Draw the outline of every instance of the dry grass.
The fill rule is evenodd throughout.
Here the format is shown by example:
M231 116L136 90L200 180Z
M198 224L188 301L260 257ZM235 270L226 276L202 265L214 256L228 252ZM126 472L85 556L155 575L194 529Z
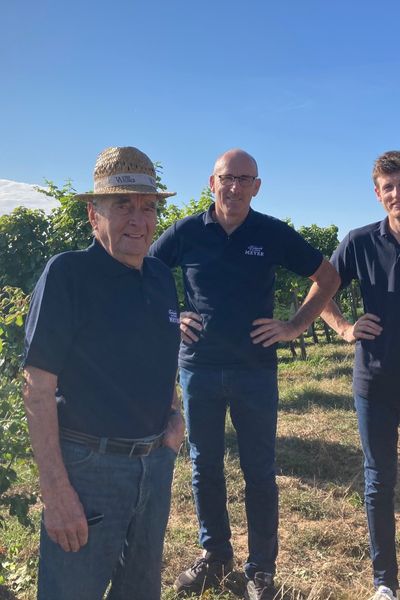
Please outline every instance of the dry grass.
M362 600L370 597L372 588L371 570L368 549L368 536L363 504L362 454L360 448L351 391L353 348L345 344L321 345L308 348L309 356L306 362L294 361L286 350L280 351L279 379L280 383L280 405L277 447L278 480L280 491L280 547L277 572L278 598L289 600ZM178 461L175 477L172 512L166 541L163 600L172 600L176 598L171 586L177 574L189 565L199 554L196 519L190 493L190 468L186 453ZM236 562L235 591L240 593L241 573L247 554L247 542L243 484L232 426L227 422L227 441L226 472L233 541ZM217 593L207 592L202 595L204 600L233 599L238 597L226 590Z
M338 344L323 345L308 348L309 356L307 362L293 361L286 350L280 351L280 406L277 448L278 481L280 490L280 548L277 574L278 598L289 600L361 600L369 598L372 589L366 522L363 505L362 458L351 394L352 346ZM187 451L183 449L175 471L172 508L165 546L163 578L163 600L177 600L172 585L178 573L189 566L199 553L197 542L197 523L191 495L190 466ZM233 542L237 569L220 592L204 592L202 600L233 600L244 591L242 569L247 553L247 542L243 482L238 459L236 442L232 426L227 422L227 453L225 462ZM15 544L14 560L17 569L36 556L36 537L27 540L17 527L7 540L0 531L0 546ZM23 600L34 600L34 586L27 584L23 590L8 597L0 588L0 598L17 598Z

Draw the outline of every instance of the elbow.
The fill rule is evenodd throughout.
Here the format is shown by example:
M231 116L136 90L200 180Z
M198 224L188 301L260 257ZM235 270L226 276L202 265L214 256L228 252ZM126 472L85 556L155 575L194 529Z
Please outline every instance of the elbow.
M339 288L341 281L340 277L336 270L330 262L324 259L320 266L311 278L318 287L325 292L327 298L332 298L335 294Z

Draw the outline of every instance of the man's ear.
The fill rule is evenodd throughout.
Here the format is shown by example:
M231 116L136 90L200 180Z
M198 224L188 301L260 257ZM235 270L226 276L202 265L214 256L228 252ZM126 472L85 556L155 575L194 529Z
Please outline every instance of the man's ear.
M254 183L254 190L253 197L255 197L257 195L261 185L261 179L257 178Z
M209 179L209 186L212 192L214 193L215 191L214 186L215 180L215 176L213 175L211 175Z
M382 203L382 199L380 190L378 186L375 186L374 188L375 194L379 202Z
M94 206L92 202L88 202L87 206L88 218L94 232L97 228L97 214Z

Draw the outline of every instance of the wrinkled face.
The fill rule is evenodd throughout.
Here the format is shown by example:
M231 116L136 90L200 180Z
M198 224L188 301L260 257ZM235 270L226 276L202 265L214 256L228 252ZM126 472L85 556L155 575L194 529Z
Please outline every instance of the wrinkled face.
M243 152L237 151L229 151L218 160L215 166L213 175L210 178L210 187L215 196L215 206L217 217L233 224L238 225L244 221L248 213L251 200L258 192L261 182L258 178L257 167L255 163L250 156ZM247 176L256 178L248 185L243 185L236 178L231 182L225 183L220 180L219 175L229 175L239 177Z
M377 184L375 188L375 192L379 200L382 204L389 216L389 220L393 219L400 220L400 171L395 173L380 175L377 179Z
M88 205L89 219L97 239L112 257L126 265L140 269L144 258L152 241L156 225L157 211L156 213L157 199L156 195L147 195L133 194L128 196L118 196L105 199L101 198L96 201L96 208L92 203Z

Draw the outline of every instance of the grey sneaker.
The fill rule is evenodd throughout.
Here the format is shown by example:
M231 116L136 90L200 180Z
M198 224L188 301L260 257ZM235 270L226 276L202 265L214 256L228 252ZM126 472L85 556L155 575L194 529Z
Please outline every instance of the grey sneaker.
M248 580L245 593L245 600L273 600L276 594L276 590L274 586L274 582L273 575L263 572L256 572L254 576L254 580Z
M394 595L391 589L386 586L382 585L380 585L377 590L375 594L372 596L371 600L396 600L396 595Z
M200 594L205 590L211 588L219 587L228 574L233 570L233 559L223 561L213 558L208 551L205 555L197 559L191 567L179 575L174 584L175 591L180 594Z

